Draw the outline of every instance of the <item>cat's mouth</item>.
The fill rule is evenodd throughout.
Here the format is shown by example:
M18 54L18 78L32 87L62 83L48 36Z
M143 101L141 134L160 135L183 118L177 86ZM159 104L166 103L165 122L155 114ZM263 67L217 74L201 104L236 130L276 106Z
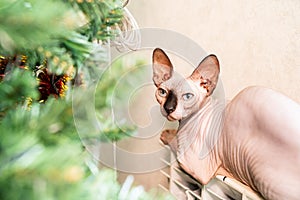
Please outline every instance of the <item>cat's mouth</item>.
M174 112L173 112L169 114L164 110L166 109L161 109L161 112L164 117L167 118L168 121L177 121L181 119L181 117L177 114Z
M174 117L170 114L168 116L167 114L167 119L170 121L175 121L180 120Z

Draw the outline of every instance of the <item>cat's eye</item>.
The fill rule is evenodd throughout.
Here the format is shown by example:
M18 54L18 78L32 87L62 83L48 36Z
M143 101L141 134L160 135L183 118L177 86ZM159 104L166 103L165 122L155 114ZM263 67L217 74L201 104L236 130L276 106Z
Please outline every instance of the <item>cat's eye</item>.
M191 93L185 93L187 94L183 94L182 98L183 96L183 100L190 100L194 95Z
M167 91L161 88L159 88L158 91L159 96L164 97L168 96L167 95Z

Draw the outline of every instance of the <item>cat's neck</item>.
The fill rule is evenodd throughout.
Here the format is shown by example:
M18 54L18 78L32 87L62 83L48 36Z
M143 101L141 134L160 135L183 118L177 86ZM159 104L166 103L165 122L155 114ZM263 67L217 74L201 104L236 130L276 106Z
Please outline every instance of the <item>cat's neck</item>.
M211 110L213 109L213 105L216 104L216 101L210 97L209 97L203 101L199 107L199 110L196 112L184 118L179 121L179 129L180 129L185 126L192 121L195 120L200 121L198 120L204 119L204 117L208 115Z
M224 115L225 103L221 101L209 97L206 101L201 107L201 109L188 117L183 119L179 122L179 126L177 135L178 141L178 153L181 154L185 152L188 148L192 148L198 155L200 160L208 156L210 156L214 160L218 158L217 152L216 145L221 134L223 126Z

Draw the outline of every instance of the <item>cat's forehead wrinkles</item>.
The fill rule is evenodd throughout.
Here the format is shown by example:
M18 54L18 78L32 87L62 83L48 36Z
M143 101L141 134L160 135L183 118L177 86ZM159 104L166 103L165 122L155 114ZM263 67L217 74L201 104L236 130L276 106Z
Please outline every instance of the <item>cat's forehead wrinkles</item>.
M184 84L185 81L186 80L180 77L173 77L162 84L164 85L164 86L171 90L171 89L176 88L179 86Z
M183 93L191 92L193 91L192 87L189 82L185 78L181 77L173 78L172 76L172 78L163 83L162 84L161 86L170 91L173 91L174 94L179 95Z

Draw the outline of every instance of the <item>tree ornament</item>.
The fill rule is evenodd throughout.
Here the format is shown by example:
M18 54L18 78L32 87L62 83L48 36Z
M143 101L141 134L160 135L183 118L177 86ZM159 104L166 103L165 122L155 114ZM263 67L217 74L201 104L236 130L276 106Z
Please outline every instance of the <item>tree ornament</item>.
M51 73L50 73L48 69L42 65L38 67L37 66L36 76L39 81L39 84L38 89L41 95L39 101L43 102L47 100L50 95L54 96L55 98L62 97L64 96L67 89L68 89L67 84L70 80L69 76L65 75L66 74L59 75Z
M122 52L130 50L136 50L140 47L141 41L141 35L139 29L139 27L135 19L128 9L126 7L130 0L126 0L123 5L123 17L120 23L118 25L114 26L118 33L115 38L111 41L111 45L117 49L118 51Z

